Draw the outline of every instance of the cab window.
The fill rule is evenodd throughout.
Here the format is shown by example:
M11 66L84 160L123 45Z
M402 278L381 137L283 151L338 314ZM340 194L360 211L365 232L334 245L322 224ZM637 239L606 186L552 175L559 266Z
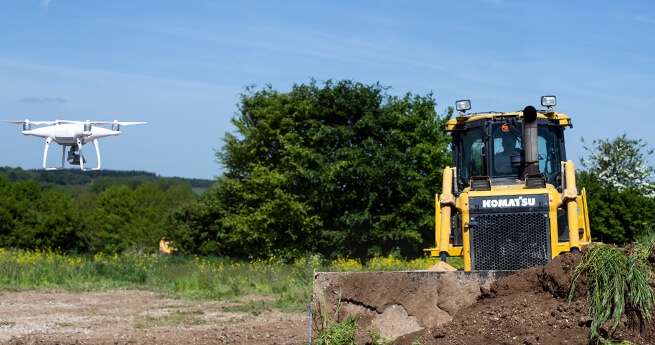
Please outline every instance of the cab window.
M472 176L481 176L486 175L483 154L483 135L482 128L477 128L464 133L460 134L461 160L459 169L461 179L463 179L465 186L468 186L469 180Z
M513 156L520 155L523 149L522 138L523 133L522 126L513 127L508 123L496 124L492 127L492 149L493 155L492 176L515 176L518 178L519 171L518 167L512 167L510 159ZM560 135L557 128L543 125L538 126L538 152L539 172L545 175L548 183L558 184L556 180L559 173L559 164L561 155L558 144Z
M518 176L518 167L513 167L510 160L512 156L520 155L522 146L522 131L520 127L512 126L508 123L501 124L495 124L493 127L493 137L492 141L493 151L493 176Z
M538 130L538 149L539 171L545 175L547 182L557 185L557 177L560 173L560 168L561 154L559 148L559 131L555 127L540 126Z

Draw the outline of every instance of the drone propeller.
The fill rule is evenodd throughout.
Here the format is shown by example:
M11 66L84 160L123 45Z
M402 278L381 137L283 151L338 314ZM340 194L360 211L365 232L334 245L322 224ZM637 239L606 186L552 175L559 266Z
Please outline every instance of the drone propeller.
M56 123L52 121L31 121L28 119L26 119L22 121L6 120L2 120L2 122L4 122L16 124L23 124L23 130L31 130L31 126L32 124L39 125L43 125L45 124L50 125Z
M92 121L88 120L84 121L76 121L62 120L58 120L59 123L81 124L100 125L109 125L107 124L116 125L130 125L141 124L145 124L148 122L120 122L116 120L112 121Z
M111 122L96 122L93 124L111 124L112 126L112 130L115 131L120 131L120 126L123 125L128 126L126 125L145 124L148 122L120 122L116 120L115 120Z
M103 125L109 124L116 125L130 125L141 124L145 124L148 122L120 122L116 120L110 122L108 121L104 121L92 122L92 124Z
M64 124L72 124L85 125L83 124L93 125L104 124L104 122L91 121L89 120L83 121L63 120L57 120L57 123Z
M84 131L90 133L91 127L93 125L107 125L112 124L112 131L120 131L120 126L123 125L125 126L130 125L141 124L145 124L148 122L120 122L116 120L112 121L92 121L88 120L84 121L57 120L57 123L74 124L84 125Z
M4 122L16 124L33 124L38 125L49 124L53 124L56 122L54 121L31 121L27 119L23 120L19 120L17 121L11 120L2 120L2 122Z

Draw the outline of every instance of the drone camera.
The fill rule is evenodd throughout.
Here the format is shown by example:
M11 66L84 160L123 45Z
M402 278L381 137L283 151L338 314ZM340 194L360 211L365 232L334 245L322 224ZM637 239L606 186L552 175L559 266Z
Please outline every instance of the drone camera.
M80 155L79 151L73 145L69 151L67 160L69 164L74 165L80 165L80 162L86 163L87 162L87 158L82 155Z

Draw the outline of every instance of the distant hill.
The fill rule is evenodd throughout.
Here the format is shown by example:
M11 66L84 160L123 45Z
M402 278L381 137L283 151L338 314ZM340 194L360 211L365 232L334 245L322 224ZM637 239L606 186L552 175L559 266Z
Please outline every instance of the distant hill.
M21 168L0 167L0 175L7 176L11 182L31 180L41 183L48 183L62 186L85 185L91 185L97 178L112 178L136 180L140 182L154 182L158 180L172 180L185 182L199 195L213 184L216 180L194 179L175 177L162 177L150 172L142 171L101 170L84 172L79 169L69 169L52 171L48 171L36 169L25 170Z

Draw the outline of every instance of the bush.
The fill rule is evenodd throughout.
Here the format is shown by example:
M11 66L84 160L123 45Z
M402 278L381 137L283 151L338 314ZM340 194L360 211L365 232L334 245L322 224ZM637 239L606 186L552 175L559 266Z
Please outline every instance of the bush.
M642 191L632 188L627 188L620 192L613 187L601 184L595 175L583 171L578 174L578 187L587 189L589 215L592 240L608 243L625 243L637 240L644 230L655 223L655 199L647 197Z

